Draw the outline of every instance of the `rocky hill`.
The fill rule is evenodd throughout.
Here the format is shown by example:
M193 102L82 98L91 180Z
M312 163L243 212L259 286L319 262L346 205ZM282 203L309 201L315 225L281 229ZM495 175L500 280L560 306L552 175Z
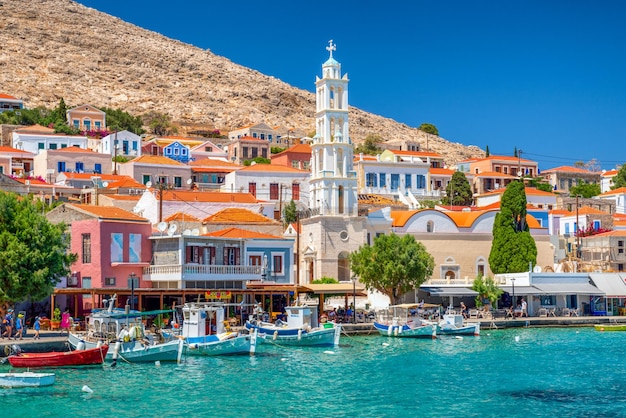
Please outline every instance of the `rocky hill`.
M52 108L62 96L68 105L88 104L123 109L137 116L152 111L169 114L184 132L194 129L213 128L225 131L252 123L265 122L271 125L294 127L306 133L314 130L315 97L313 93L293 87L275 78L236 64L209 51L165 37L69 0L0 0L0 91L23 99L27 107L42 105ZM379 134L386 140L419 140L426 149L426 135L429 150L444 154L448 163L483 154L478 148L451 142L389 119L351 107L350 114L352 140L358 144L369 134Z

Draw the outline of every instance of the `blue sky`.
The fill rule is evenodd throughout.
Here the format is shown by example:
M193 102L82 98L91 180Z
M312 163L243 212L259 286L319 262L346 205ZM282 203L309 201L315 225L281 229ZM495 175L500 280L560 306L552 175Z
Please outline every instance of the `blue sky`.
M331 38L338 47L334 55L350 78L350 105L416 127L425 122L436 125L442 137L450 141L490 149L491 154L512 155L515 148L523 150L522 157L538 161L540 170L597 158L603 169L610 169L626 160L626 1L543 0L513 1L422 0L402 1L347 0L334 2L288 1L250 1L78 0L78 2L142 27L199 47L303 89L313 91L315 76L321 74L321 65L327 58L326 44Z

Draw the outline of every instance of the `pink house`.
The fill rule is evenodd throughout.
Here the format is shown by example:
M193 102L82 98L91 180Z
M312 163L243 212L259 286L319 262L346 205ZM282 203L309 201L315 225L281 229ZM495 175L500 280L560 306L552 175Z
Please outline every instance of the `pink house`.
M142 276L143 267L149 266L151 258L151 246L148 238L152 232L150 221L120 208L85 205L63 204L48 213L47 217L52 222L64 222L69 225L71 237L71 252L77 254L78 258L71 268L72 273L67 282L67 287L84 288L83 297L77 300L79 313L94 308L93 295L89 295L89 289L111 289L111 294L117 293L116 289L127 291L134 276L134 288L151 287L151 283L144 280ZM118 297L118 305L124 305L128 296ZM135 308L141 308L135 300Z

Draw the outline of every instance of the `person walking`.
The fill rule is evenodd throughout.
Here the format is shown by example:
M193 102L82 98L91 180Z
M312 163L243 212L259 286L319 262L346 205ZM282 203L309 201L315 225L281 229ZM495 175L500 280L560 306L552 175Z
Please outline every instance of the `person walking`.
M34 328L35 332L33 339L40 339L40 327L41 329L40 319L38 315L36 318L35 316L35 321L33 325L33 330Z
M527 307L527 303L525 299L523 298L522 297L521 306L521 312L520 316L524 317L528 317Z
M19 335L19 340L23 340L23 325L24 315L20 313L17 317L15 323L15 327L17 332L15 338L17 340Z
M5 333L10 341L12 337L13 328L12 323L13 317L12 319L13 309L9 308L5 316L3 322L5 326L5 332L3 335L3 337Z
M63 313L62 315L61 324L61 334L62 336L65 331L69 336L69 332L71 323L71 319L69 309L68 307Z

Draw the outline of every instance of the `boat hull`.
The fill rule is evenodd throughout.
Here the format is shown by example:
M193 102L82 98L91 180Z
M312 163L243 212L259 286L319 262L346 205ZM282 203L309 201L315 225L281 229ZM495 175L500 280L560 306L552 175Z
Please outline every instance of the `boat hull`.
M437 335L467 335L480 336L480 326L479 322L474 324L468 324L460 327L452 326L448 324L441 325L437 325Z
M166 361L178 361L180 357L180 352L183 343L180 339L175 339L167 342L148 345L143 344L140 340L133 340L126 342L111 342L111 347L106 356L106 360L114 360L115 356L129 362L143 362ZM99 341L90 340L83 336L78 334L70 333L68 339L69 344L76 349L83 342L86 348L90 348L97 347ZM116 348L119 343L119 348Z
M597 324L593 326L595 327L594 328L599 331L626 331L626 324L607 324L605 325L601 324Z
M376 322L374 322L374 326L379 332L383 336L403 338L436 338L436 334L437 328L435 324L424 324L414 327L410 327L407 325L387 325Z
M250 354L254 353L256 344L263 340L251 335L239 335L225 339L221 339L214 335L209 335L211 336L190 338L186 340L187 354L197 356L214 356L227 355Z
M102 346L89 349L64 352L30 353L22 353L8 357L9 363L14 367L32 368L41 367L55 367L72 366L95 365L102 364L107 354L109 348L107 344Z
M14 388L29 387L35 387L48 386L54 384L55 380L55 373L38 373L27 371L29 372L15 373L0 373L0 387Z
M253 325L248 322L245 328L252 329L258 329L259 335L264 335L267 343L274 343L278 345L293 346L334 346L338 344L341 329L340 325L334 324L333 328L317 328L309 330L271 326L272 324Z

